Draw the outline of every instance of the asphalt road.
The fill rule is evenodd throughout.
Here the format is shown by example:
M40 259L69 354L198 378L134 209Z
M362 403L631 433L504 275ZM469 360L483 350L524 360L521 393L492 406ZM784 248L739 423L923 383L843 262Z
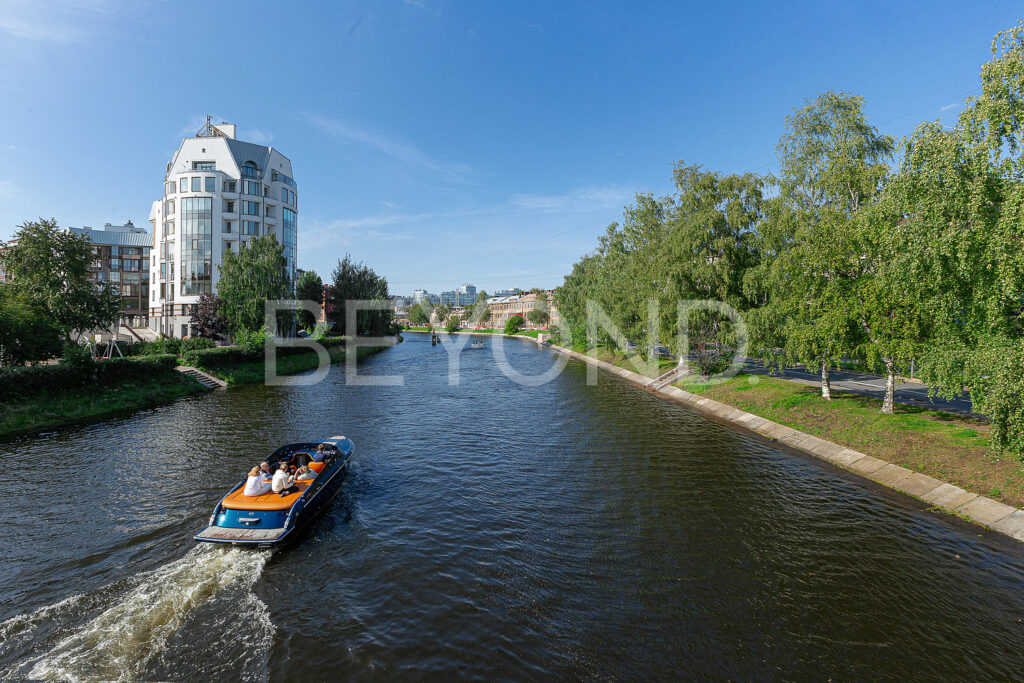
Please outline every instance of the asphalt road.
M929 399L927 385L919 382L897 382L895 389L895 400L899 403L977 417L983 417L974 413L969 395L965 393L951 400L945 400L937 397ZM831 375L831 385L834 390L845 391L881 399L885 392L885 377L849 371L832 370ZM775 377L807 385L820 386L820 374L799 367L786 369L784 375ZM750 359L743 370L753 374L769 375L768 371L760 361Z

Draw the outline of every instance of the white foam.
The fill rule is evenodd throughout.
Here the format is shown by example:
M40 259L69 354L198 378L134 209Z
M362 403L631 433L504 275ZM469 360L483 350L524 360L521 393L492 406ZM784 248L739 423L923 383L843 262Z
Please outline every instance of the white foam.
M238 600L248 624L261 632L263 644L268 645L273 629L266 606L249 590L258 578L270 552L255 552L234 548L198 546L180 559L139 576L126 593L114 599L113 604L86 624L75 629L48 652L36 660L28 676L32 678L72 680L115 679L137 679L143 675L147 664L166 647L168 641L200 606L228 587L245 590L244 600ZM62 602L34 613L55 609Z

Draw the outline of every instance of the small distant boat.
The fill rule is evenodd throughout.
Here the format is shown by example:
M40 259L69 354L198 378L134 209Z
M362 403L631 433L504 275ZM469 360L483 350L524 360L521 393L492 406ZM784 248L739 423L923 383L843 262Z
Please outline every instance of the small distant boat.
M469 346L470 349L485 349L486 347L484 342L480 340L474 340Z
M276 493L269 493L257 496L247 496L243 494L245 479L230 490L215 507L207 527L194 536L194 540L201 542L255 546L264 548L281 546L297 538L319 513L323 511L340 490L350 460L354 451L354 442L343 436L336 436L326 441L289 444L276 450L267 460L272 472L282 463L311 459L321 443L330 447L323 463L310 462L309 467L318 474L313 480L296 482L297 491L284 496Z

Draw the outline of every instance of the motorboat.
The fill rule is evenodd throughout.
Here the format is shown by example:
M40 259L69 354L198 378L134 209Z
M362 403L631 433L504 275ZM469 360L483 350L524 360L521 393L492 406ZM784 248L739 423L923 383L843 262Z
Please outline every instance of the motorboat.
M485 343L481 340L475 340L470 343L468 348L473 349L486 349Z
M324 441L296 443L280 447L266 459L271 471L278 469L282 463L288 463L292 470L305 463L317 476L312 480L295 482L295 491L284 495L271 492L255 496L244 495L245 478L233 487L217 504L206 527L193 537L197 541L202 542L263 547L278 547L295 540L328 505L340 490L354 449L354 443L345 436L336 436ZM327 446L323 462L312 462L321 444Z

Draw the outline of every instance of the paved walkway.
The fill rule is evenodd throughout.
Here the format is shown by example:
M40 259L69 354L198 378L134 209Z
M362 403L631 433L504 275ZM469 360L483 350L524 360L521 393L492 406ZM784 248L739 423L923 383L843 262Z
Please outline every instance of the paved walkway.
M984 417L973 412L973 408L969 395L965 393L951 400L928 397L928 387L924 383L903 381L896 384L895 391L895 399L898 403L927 408L974 417ZM880 376L850 371L832 370L831 375L832 390L845 391L880 399L884 398L886 379ZM810 386L820 387L820 373L811 372L802 367L786 368L784 376L772 375L776 378ZM751 360L744 366L744 371L752 374L769 375L768 371L760 361Z

